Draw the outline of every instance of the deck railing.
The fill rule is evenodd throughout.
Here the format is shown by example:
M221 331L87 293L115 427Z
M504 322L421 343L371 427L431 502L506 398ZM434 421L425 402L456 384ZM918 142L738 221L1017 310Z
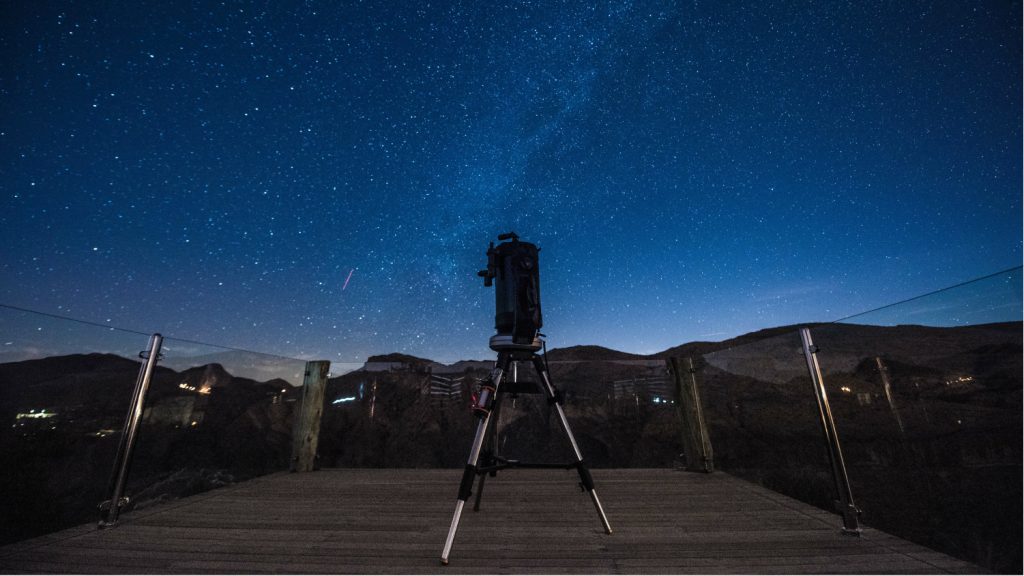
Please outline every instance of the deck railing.
M842 456L842 471L835 471L821 417L799 330L785 331L703 355L704 401L719 468L830 511L851 514L846 498L860 511L859 522L1003 572L1021 570L1021 437L1022 419L1021 268L1014 269L831 323L809 325L821 378Z
M627 357L583 361L551 354L549 366L553 383L563 391L565 410L585 461L591 467L668 467L725 471L837 513L837 529L856 534L860 522L998 570L1019 569L1021 532L1021 269L1016 269L834 322L767 330L724 345L698 342L669 357ZM139 369L139 351L147 350L152 335L0 306L0 418L0 449L5 462L18 462L0 477L0 487L10 496L1 507L5 542L96 519L95 504L111 499L112 473ZM293 430L308 366L305 360L228 348L168 336L164 338L139 419L138 440L122 492L131 497L126 508L140 507L289 467L294 454ZM473 434L469 405L493 359L477 358L479 362L453 367L415 362L333 364L324 393L313 467L463 467ZM522 370L516 380L521 392L500 411L498 448L505 459L566 462L566 446L542 396L530 394L532 371Z
M167 337L0 306L0 456L7 465L0 479L0 490L12 496L0 504L0 542L7 543L99 519L102 527L116 524L119 514L289 467L294 409L299 402L306 361Z

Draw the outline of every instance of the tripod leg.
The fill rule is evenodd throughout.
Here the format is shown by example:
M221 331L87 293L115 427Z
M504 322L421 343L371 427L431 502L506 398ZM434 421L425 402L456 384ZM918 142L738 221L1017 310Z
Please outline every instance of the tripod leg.
M496 464L497 448L497 431L500 418L500 412L503 395L496 394L490 416L490 422L488 428L485 432L485 443L488 447L485 454L489 456L490 460L489 464ZM480 478L477 487L473 509L475 511L479 511L485 481L488 474L479 474Z
M477 489L473 508L474 512L478 512L480 508L481 499L486 477L486 474L481 474L477 485Z
M463 509L466 501L472 493L472 485L478 469L477 465L482 447L491 418L491 412L479 419L474 439L459 489L455 510L448 534L441 557L441 564L448 565L449 557ZM504 373L507 369L511 356L507 353L499 353L498 361L492 376L492 386L496 395Z
M582 455L569 425L561 404L561 400L550 380L547 370L541 358L534 356L532 361L537 372L541 378L545 393L548 395L549 402L553 404L559 419L560 424L570 443L576 458L576 466L582 485L589 495L595 507L606 534L611 534L612 530L599 499L594 488L594 483L588 468L584 464Z

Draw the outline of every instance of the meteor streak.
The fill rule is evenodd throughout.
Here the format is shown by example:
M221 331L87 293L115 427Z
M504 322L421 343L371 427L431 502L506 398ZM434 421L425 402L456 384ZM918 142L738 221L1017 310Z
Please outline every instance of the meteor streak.
M346 279L343 284L342 291L344 291L348 284L351 278L354 271L354 269L350 269L350 271Z

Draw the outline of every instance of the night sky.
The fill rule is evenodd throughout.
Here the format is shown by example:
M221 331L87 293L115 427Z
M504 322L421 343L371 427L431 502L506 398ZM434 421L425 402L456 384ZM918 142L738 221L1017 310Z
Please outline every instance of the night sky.
M829 321L1021 263L1021 2L546 2L334 2L315 3L89 2L5 2L0 16L0 302L121 327L293 356L353 362L393 350L441 360L490 357L494 295L477 276L489 241L509 230L540 246L545 330L552 348L586 343L646 354L693 340L720 340L757 329L805 321Z

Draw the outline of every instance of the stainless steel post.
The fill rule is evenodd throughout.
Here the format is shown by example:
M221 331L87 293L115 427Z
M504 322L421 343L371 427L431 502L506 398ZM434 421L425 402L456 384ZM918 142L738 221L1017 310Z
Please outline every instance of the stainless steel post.
M860 511L855 506L840 445L816 353L818 348L813 343L809 328L801 328L800 333L803 350L814 389L833 474L837 497L836 506L843 518L843 534L860 536L859 517Z
M136 440L148 388L159 356L163 338L158 332L150 337L148 350L140 352L139 356L145 360L139 372L120 440L117 454L111 476L108 491L110 498L99 506L104 514L98 524L98 528L108 528L116 525L121 507L129 501L124 495L124 491L131 463L131 459Z

